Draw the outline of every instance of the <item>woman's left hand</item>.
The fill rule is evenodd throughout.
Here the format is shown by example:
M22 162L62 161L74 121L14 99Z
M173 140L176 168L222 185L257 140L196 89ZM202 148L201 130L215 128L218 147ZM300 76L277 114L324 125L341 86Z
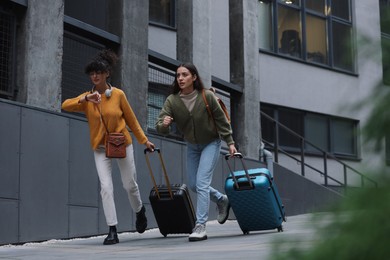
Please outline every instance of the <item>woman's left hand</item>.
M236 152L237 154L237 150L234 144L230 144L229 147L229 152L232 157Z
M148 140L145 144L148 149L152 152L154 151L155 145L151 142Z

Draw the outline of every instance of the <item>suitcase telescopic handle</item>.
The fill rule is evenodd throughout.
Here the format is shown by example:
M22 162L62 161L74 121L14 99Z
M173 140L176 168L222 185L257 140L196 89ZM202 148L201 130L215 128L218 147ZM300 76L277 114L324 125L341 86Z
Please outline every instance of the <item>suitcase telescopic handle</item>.
M229 162L229 159L233 157L238 158L239 158L241 162L247 179L251 189L253 188L253 185L248 171L243 159L243 157L241 153L234 153L233 156L230 154L226 154L225 157L226 161L235 185L237 189L239 189L239 185L236 177Z
M150 162L149 158L148 153L152 153L155 151L159 152L158 153L162 168L168 191L170 195L171 199L173 199L173 195L171 187L169 180L164 162L161 154L161 150L159 148L155 148L154 151L152 151L147 148L144 151L145 156L146 160L150 175L151 176L154 187L155 190L159 199L160 199L160 195L157 184L155 180L154 176Z

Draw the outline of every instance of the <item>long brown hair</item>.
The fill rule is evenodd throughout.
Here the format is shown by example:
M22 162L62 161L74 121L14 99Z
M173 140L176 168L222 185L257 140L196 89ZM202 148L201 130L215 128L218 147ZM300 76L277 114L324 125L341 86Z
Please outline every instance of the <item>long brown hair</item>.
M191 62L187 62L179 65L176 70L181 67L188 69L192 76L196 76L196 79L193 84L195 90L202 91L200 90L204 89L204 85L200 77L197 69L194 64L191 63ZM176 76L175 79L173 83L172 84L173 88L172 89L172 93L175 94L179 93L181 89L177 81L177 80Z

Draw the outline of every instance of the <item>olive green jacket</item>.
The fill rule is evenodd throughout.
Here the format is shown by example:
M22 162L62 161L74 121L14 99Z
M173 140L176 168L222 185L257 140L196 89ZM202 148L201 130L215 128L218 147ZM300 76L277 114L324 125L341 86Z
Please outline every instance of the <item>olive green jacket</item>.
M226 117L223 111L212 92L208 90L205 90L207 102L215 118L215 124L211 116L209 116L205 103L202 96L201 92L198 93L192 113L189 111L180 97L179 94L172 94L168 96L160 113L156 125L157 132L163 135L168 135L170 131L170 127L164 127L162 123L165 116L169 116L172 117L179 131L183 134L186 141L193 144L207 144L215 140L220 138L226 142L229 145L234 143L231 126ZM215 126L216 124L217 132Z

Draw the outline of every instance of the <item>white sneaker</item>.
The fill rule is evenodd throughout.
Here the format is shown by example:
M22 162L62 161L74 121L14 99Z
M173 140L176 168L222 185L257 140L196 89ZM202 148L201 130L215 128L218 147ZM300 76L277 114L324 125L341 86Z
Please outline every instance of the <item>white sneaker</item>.
M206 240L207 238L206 229L206 225L204 224L196 224L192 232L189 236L189 241L197 241Z
M217 219L220 224L224 224L228 218L229 215L230 205L229 201L226 195L223 195L219 200L217 203L218 210L218 214Z

